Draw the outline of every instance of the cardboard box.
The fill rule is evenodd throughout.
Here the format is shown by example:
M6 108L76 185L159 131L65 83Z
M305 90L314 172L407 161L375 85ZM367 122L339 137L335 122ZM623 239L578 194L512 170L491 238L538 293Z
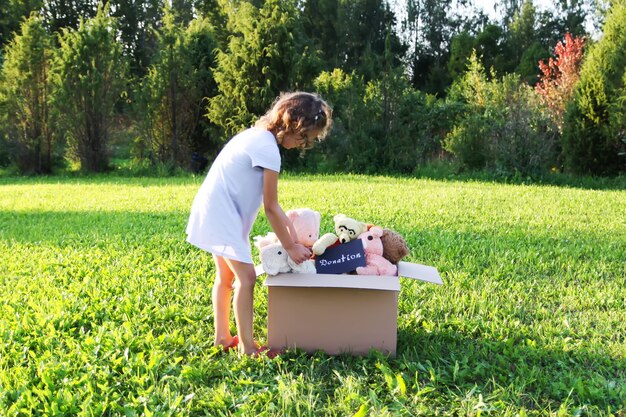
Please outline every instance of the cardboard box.
M398 276L378 276L319 274L281 274L267 277L264 285L268 287L268 345L271 349L298 348L311 353L321 349L332 356L344 353L358 355L367 355L372 348L394 357L396 353L397 335L398 296L400 289L400 281ZM436 268L407 262L398 262L398 275L403 277L421 280L441 285L442 281ZM257 266L257 274L263 273L263 269Z

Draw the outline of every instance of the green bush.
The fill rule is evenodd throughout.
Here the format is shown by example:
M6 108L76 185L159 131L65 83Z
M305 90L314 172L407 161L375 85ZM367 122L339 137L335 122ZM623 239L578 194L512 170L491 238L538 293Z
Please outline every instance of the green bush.
M306 165L316 171L327 172L339 171L366 172L374 170L371 164L372 157L364 150L375 148L376 135L375 130L374 116L366 105L364 100L366 89L366 85L362 78L354 74L348 74L340 69L336 69L331 72L322 72L315 81L315 87L317 91L333 108L333 130L327 139L315 148L307 158L310 162Z
M626 1L615 1L609 12L603 31L603 38L590 48L582 64L580 80L575 90L573 102L567 107L562 145L567 170L576 173L611 175L626 171L626 142L624 142L626 126Z
M447 132L450 128L451 115L455 112L454 106L447 106L444 101L433 96L412 88L404 76L393 73L379 81L369 83L367 88L366 105L373 110L375 118L369 123L378 123L381 127L384 146L380 146L380 154L377 158L383 172L406 173L413 173L417 167L437 157L441 151L442 132Z
M474 170L479 170L485 167L489 159L488 154L488 142L487 135L489 120L481 114L474 114L470 113L466 115L461 123L453 127L452 131L446 136L444 144L445 149L453 154L458 160L462 166Z
M333 71L321 73L315 81L316 90L334 107L333 119L334 127L328 138L313 150L307 152L307 158L298 160L294 154L286 156L286 165L318 172L328 172L343 171L365 173L413 173L419 166L441 154L441 138L448 129L456 106L449 106L443 101L413 89L405 77L394 69L378 80L365 83L362 77L355 74L348 74L339 68Z
M501 82L495 84L496 89L494 93L495 104L503 109L501 130L497 132L491 144L493 159L492 165L497 171L508 172L518 172L524 174L539 174L547 171L557 164L557 148L558 134L547 114L543 112L538 95L534 89L521 81L517 76L508 75L502 78Z
M468 72L452 86L448 99L449 104L456 103L462 106L463 110L444 142L444 148L453 154L458 160L462 167L475 170L487 168L506 175L518 173L526 175L534 175L546 172L557 163L557 133L547 115L543 111L536 92L522 81L518 75L506 75L499 80L494 77L489 81L482 65L474 54L470 59Z

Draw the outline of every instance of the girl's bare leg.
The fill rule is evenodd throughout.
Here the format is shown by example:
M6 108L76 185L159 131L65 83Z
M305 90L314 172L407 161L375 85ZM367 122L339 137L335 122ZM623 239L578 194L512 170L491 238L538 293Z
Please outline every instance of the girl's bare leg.
M256 281L256 273L252 264L245 263L225 258L224 260L234 274L235 278L235 290L233 302L234 311L239 340L239 348L240 352L250 355L256 353L258 348L253 339L253 324L254 288Z
M214 346L230 346L233 340L230 331L230 311L231 299L233 288L234 273L222 256L213 256L216 268L216 276L212 291L212 296L214 316L215 336Z

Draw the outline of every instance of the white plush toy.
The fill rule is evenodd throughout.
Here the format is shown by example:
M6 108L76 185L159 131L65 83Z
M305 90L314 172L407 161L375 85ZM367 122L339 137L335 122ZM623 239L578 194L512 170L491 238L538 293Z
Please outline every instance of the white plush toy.
M315 274L316 270L314 260L309 260L305 261L300 264L296 264L288 255L287 251L283 248L274 233L269 233L266 237L258 236L254 237L255 245L259 248L261 261L264 271L269 275L276 275L280 273L304 273Z

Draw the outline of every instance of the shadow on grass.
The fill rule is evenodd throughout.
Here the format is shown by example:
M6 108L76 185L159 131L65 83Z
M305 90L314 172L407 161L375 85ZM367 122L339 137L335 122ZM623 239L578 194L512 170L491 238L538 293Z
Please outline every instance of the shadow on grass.
M613 411L626 409L626 361L623 356L611 357L575 347L570 350L561 350L541 346L541 342L530 341L519 336L503 340L494 340L478 335L474 337L453 329L429 332L422 329L400 329L398 339L398 355L395 361L400 364L405 363L419 364L423 371L423 378L435 378L435 384L445 386L457 395L462 396L476 387L487 400L492 393L500 399L507 396L511 402L527 409L533 409L550 407L554 410L567 401L574 404L591 406L605 413L609 408Z

